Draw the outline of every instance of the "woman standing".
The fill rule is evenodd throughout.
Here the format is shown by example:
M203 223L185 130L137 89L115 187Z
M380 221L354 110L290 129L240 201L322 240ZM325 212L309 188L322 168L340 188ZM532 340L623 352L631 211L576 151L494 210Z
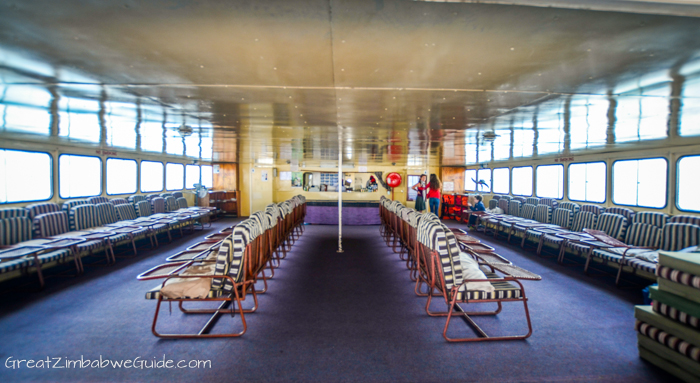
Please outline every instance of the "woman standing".
M426 198L426 189L428 188L427 183L427 175L423 174L425 175L421 175L418 183L412 186L412 189L417 191L417 196L415 202L415 210L421 212L427 209L425 204Z
M435 174L431 174L430 179L428 186L428 190L427 197L429 201L430 211L434 214L439 217L439 208L441 193L441 186L440 182Z

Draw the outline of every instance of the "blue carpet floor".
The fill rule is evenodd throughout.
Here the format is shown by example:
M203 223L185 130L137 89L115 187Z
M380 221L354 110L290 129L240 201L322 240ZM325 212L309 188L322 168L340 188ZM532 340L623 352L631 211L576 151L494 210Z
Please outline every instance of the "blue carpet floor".
M84 277L50 280L42 293L3 295L0 299L0 360L0 381L123 382L235 381L374 382L436 382L459 381L498 382L641 382L674 381L671 376L641 360L637 354L633 306L642 302L639 290L616 290L611 280L585 277L579 268L564 267L499 241L481 237L514 263L543 276L543 281L524 281L530 304L534 333L529 340L470 344L449 344L441 337L445 319L428 317L424 312L425 299L415 296L405 265L381 240L377 226L344 226L344 253L337 254L337 226L308 226L260 300L259 312L247 316L248 332L240 339L188 340L159 340L149 332L156 302L144 300L144 293L158 283L135 280L137 274L160 263L169 255L232 223L220 220L211 228L109 267L89 268ZM211 360L209 368L182 369L48 368L6 368L8 360L58 358L81 359L134 359ZM476 319L492 332L526 332L521 304L506 304L499 317ZM206 321L205 317L185 318L174 305L170 315L166 304L163 314L163 329L195 330ZM215 327L214 333L239 328L238 318L223 317ZM471 334L469 328L457 318L451 327L455 334ZM442 308L439 299L433 308Z

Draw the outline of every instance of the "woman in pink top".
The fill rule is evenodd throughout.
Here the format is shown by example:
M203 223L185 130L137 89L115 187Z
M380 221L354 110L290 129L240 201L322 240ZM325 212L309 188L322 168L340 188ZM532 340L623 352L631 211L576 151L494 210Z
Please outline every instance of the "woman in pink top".
M427 197L429 202L430 210L431 212L439 217L439 207L441 194L440 190L441 186L440 182L435 174L431 174L430 179L428 186L428 190Z

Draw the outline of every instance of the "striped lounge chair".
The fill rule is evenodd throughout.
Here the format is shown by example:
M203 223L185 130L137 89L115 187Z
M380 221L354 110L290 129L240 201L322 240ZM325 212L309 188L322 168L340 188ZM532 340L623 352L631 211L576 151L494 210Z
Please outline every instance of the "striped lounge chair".
M38 238L59 237L78 237L80 233L69 230L68 218L65 211L61 211L37 215L34 219L34 226L38 228ZM104 250L104 241L100 240L91 240L80 243L76 245L76 251L80 257L90 254L96 251Z
M659 250L664 251L678 251L690 247L700 245L700 226L688 223L669 222L662 229ZM651 262L643 259L631 257L627 257L624 261L625 266L629 266L634 270L641 270L648 273L655 273L659 277L659 270L657 270L657 263Z
M247 276L247 269L252 259L251 255L254 239L244 223L242 222L234 228L233 234L224 240L217 254L213 268L210 262L194 262L190 261L179 264L171 263L154 268L139 276L140 280L163 279L165 280L146 293L146 299L157 300L156 310L153 318L152 332L155 336L163 338L195 338L238 337L243 335L247 329L245 313L253 312L257 307L256 293L252 281ZM212 301L222 302L217 310L182 311L188 314L211 314L213 320L225 313L229 313L232 317L237 313L241 316L242 330L235 333L220 333L212 334L207 331L207 326L196 334L172 333L160 333L157 327L161 303L166 302L210 302ZM203 296L184 296L167 292L168 285L185 279L195 279L202 282L210 280L209 291ZM244 309L242 304L249 290L254 297L255 305L254 309ZM174 269L175 271L153 275L157 271Z
M577 214L581 209L581 207L579 204L572 202L562 202L557 205L557 209L558 208L566 209L572 211L573 214Z
M151 202L147 200L144 200L134 204L137 217L138 215L137 221L141 222L148 227L152 234L151 238L155 241L157 247L158 244L157 234L166 233L168 237L168 241L172 243L172 237L170 233L170 222L153 222L151 217L152 213L152 207Z
M99 196L94 196L96 197L91 197L87 198L88 203L96 205L101 203L105 203L109 202L109 199L105 197Z
M530 204L525 204L520 208L518 216L513 219L508 220L504 220L499 223L497 232L502 230L507 233L507 241L510 242L511 237L513 233L513 229L516 225L520 224L522 226L524 225L538 223L534 219L537 206Z
M135 204L139 202L147 200L146 196L142 195L133 195L128 197L128 201L134 204Z
M508 241L509 242L512 235L514 235L518 238L521 238L521 247L524 247L526 238L527 238L526 233L529 229L542 226L543 225L549 225L552 218L552 208L548 205L541 204L536 206L534 212L533 221L529 222L522 222L514 224L509 234Z
M156 235L156 231L148 225L142 225L136 221L139 217L136 211L135 206L129 203L130 204L124 204L116 205L115 209L117 216L118 221L134 221L134 225L137 225L145 230L145 234L149 239L151 243L151 247L154 248L158 246L158 241ZM146 200L141 202L146 202L149 207L151 206Z
M561 250L563 249L563 244L567 241L563 238L557 236L557 234L576 233L582 232L585 228L594 229L596 226L598 216L591 212L580 211L579 213L574 216L570 230L566 231L559 231L556 233L546 233L541 236L540 243L538 247L538 253L540 255L545 246L551 246L555 248L557 256L561 254Z
M0 258L0 280L6 280L26 274L31 271L36 271L38 278L40 287L44 287L44 280L41 268L54 262L61 262L73 254L69 249L60 249L58 250L47 250L33 255L20 258L10 258L4 259ZM33 228L33 222L26 216L6 216L12 213L5 211L6 218L0 218L0 248L29 246L34 245L40 245L47 240L32 240Z
M623 215L608 213L603 213L598 218L595 230L604 232L611 237L618 240L622 240L627 226L627 220ZM593 247L579 241L571 240L566 242L560 251L559 262L563 264L565 255L567 250L572 253L577 253L581 255L588 254L584 270L587 270L590 261L590 257Z
M565 208L557 208L552 215L551 221L551 225L529 228L528 229L523 236L523 240L521 243L521 247L525 248L527 240L532 240L537 242L537 254L540 255L544 241L544 235L548 233L552 235L558 232L563 232L568 231L572 224L574 213L573 211Z
M116 207L110 203L103 203L95 205L95 206L101 226L111 225L116 223L119 221ZM137 253L136 240L146 237L147 229L142 228L138 228L119 236L112 238L112 243L119 245L123 243L130 242L135 256Z
M512 277L500 277L495 273L486 273L487 280L465 280L460 257L460 251L455 237L447 227L438 222L425 222L420 225L418 236L420 251L431 265L436 275L430 281L430 292L426 305L426 312L432 316L447 316L442 336L449 342L489 341L515 339L525 339L533 333L527 306L527 300L523 286L518 280ZM489 337L472 319L472 315L495 315L499 313L502 302L521 302L524 306L528 329L527 333L523 335ZM462 316L475 328L480 337L472 338L451 338L447 334L451 320L454 315ZM455 312L455 306L458 302L462 304L467 303L472 304L497 302L499 310L491 312ZM430 309L434 289L442 296L447 307L447 311L435 312ZM494 289L493 293L480 290L467 290L467 282L490 282Z

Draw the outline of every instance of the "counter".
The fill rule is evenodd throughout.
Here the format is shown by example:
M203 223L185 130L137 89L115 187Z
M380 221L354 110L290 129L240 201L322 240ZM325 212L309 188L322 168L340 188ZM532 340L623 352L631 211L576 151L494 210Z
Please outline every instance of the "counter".
M379 208L379 201L342 201L342 211L343 225L380 225ZM338 201L311 201L307 200L307 208L305 222L311 224L338 225Z

